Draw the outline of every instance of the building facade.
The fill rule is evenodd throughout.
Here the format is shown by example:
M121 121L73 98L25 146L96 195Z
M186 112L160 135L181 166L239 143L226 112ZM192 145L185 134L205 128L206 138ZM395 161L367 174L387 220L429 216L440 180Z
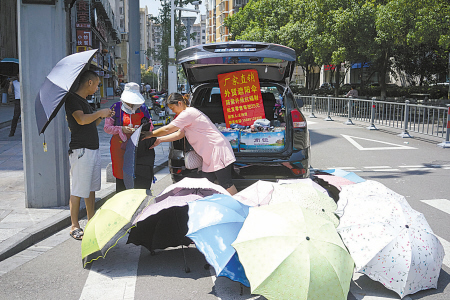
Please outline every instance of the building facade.
M115 15L114 10L119 7L120 1L112 0L77 0L71 12L73 45L72 52L81 52L92 49L97 49L99 50L95 55L91 62L92 68L99 74L101 84L99 91L101 97L113 95L114 89L117 85L116 46L120 44L121 38L119 27L119 23L120 18Z
M248 0L207 0L205 5L206 7L206 43L220 42L224 42L229 40L229 35L228 28L224 25L224 21L227 17L232 15L236 13L248 3Z

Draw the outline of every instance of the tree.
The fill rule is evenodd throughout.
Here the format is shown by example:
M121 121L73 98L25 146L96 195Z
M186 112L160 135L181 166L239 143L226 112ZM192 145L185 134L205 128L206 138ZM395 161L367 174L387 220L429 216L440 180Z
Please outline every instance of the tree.
M168 84L168 77L167 79L169 59L168 49L171 44L171 22L170 18L171 10L171 5L170 1L161 0L161 6L158 17L154 17L153 21L161 26L162 38L161 45L157 51L158 54L154 56L157 60L161 61L163 68L162 82L164 87L167 88ZM175 47L175 53L181 50L182 46L179 44L186 39L185 34L185 28L181 21L181 11L178 10L178 16L176 13L174 14L175 20L174 19L175 29L174 39ZM175 7L182 7L182 6L193 2L195 0L175 0L174 3Z
M444 56L448 55L450 44L450 17L449 2L445 0L299 0L290 1L252 0L236 14L226 19L225 24L229 29L233 39L244 39L279 43L295 49L299 62L307 72L314 65L333 64L339 66L345 61L347 69L355 63L370 63L371 74L378 73L382 97L386 96L386 77L396 69L421 78L430 78L430 70L425 68L407 68L402 57L407 52L416 65L433 59L433 64L438 65ZM340 83L339 72L335 72L335 81Z
M153 67L151 66L149 66L146 70L145 65L142 64L140 68L141 72L141 81L145 83L149 83L152 87L154 89L158 81L157 75L153 72Z

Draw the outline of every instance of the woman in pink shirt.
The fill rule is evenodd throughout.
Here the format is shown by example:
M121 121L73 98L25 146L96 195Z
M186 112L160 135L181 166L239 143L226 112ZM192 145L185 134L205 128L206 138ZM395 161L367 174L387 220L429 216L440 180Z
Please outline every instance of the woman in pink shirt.
M156 146L162 142L171 142L186 137L193 149L203 158L202 175L213 183L216 178L220 185L226 189L230 194L234 195L237 191L232 181L232 165L235 161L235 157L231 146L229 142L205 114L195 108L189 106L189 100L178 93L172 93L166 100L167 106L176 114L176 118L171 123L152 132L145 133L145 138L158 137L152 147Z

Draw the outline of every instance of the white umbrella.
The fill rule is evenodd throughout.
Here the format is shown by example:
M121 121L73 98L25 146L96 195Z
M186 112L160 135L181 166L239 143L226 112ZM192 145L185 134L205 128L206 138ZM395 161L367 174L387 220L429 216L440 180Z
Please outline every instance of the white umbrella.
M396 292L402 298L407 295L422 290L436 287L444 255L443 247L431 229L424 216L410 207L405 198L376 181L368 181L343 187L337 209L343 212L337 229L355 262L355 268L357 272L364 273L372 279L380 282L388 288Z

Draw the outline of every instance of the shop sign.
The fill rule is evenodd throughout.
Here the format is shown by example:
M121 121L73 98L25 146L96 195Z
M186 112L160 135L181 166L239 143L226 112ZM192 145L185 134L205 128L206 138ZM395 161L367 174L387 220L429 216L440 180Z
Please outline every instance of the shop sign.
M80 30L78 29L76 30L77 34L77 46L92 46L92 34L90 30Z
M248 126L253 124L255 120L265 118L265 115L257 70L242 70L218 75L218 79L220 88L226 126L229 128L231 124L239 124L244 126Z
M76 14L76 27L85 28L90 28L90 7L89 2L87 2L83 0L78 0L76 5L77 9Z
M334 71L336 67L336 65L324 65L324 71Z

